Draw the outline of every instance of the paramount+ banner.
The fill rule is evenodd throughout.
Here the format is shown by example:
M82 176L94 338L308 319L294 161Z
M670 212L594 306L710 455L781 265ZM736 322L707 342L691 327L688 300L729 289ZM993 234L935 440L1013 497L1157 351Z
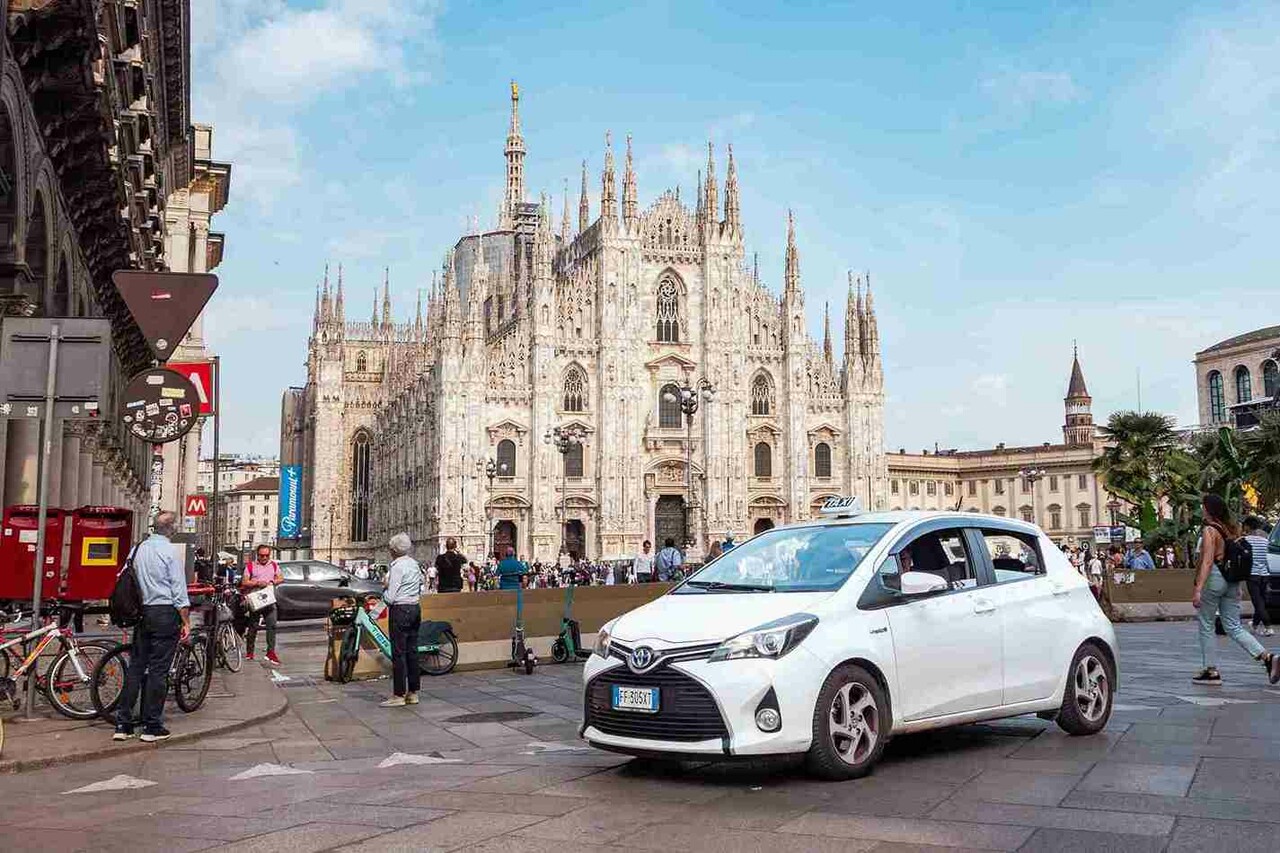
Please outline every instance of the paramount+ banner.
M280 468L279 512L278 537L288 539L298 537L301 521L301 497L302 465L287 465Z

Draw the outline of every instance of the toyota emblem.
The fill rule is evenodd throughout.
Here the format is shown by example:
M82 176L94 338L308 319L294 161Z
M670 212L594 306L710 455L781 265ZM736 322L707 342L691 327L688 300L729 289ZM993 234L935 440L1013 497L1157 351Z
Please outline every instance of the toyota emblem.
M641 646L634 649L631 653L628 663L631 670L638 673L646 670L652 666L656 657L654 651L649 647L645 646Z

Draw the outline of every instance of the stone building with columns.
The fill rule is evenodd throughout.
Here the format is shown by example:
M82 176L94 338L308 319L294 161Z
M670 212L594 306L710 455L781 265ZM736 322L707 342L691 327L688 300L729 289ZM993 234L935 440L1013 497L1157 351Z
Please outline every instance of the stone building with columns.
M464 235L451 248L425 303L410 322L393 321L387 284L369 322L349 320L343 277L320 287L307 361L307 385L287 391L282 406L282 463L303 465L303 546L342 559L380 553L389 534L404 529L429 553L453 535L472 556L508 544L530 559L553 560L560 548L593 558L633 554L644 539L689 541L696 556L708 540L732 533L740 538L779 523L808 517L830 495L859 494L870 506L887 506L888 490L883 443L884 388L878 327L869 281L851 279L844 312L845 352L834 353L828 320L823 342L809 337L795 223L785 223L785 263L776 292L749 261L736 164L728 148L723 183L711 145L694 200L665 189L642 208L628 136L620 181L608 135L595 205L585 164L575 218L566 197L557 227L547 204L525 200L525 145L514 84L506 140L506 189L497 227ZM715 389L688 422L679 407L679 392L704 380ZM582 438L562 453L544 439L557 426Z
M0 316L105 317L112 323L112 362L103 412L112 414L126 378L150 362L145 342L109 279L116 269L169 269L174 245L166 237L167 198L193 181L193 142L189 111L189 4L184 0L56 0L52 2L11 2L3 5L3 34L0 38ZM150 451L120 428L111 416L98 421L66 423L54 438L49 480L51 505L66 508L105 503L144 511ZM39 453L37 423L13 418L0 423L3 505L36 502Z
M1083 542L1091 537L1091 527L1110 523L1111 506L1119 507L1091 466L1104 446L1095 436L1090 397L1077 355L1072 362L1064 405L1063 441L1016 447L1004 446L969 451L941 450L911 454L901 451L888 454L889 506L893 509L971 511L1021 518L1039 525L1057 542Z

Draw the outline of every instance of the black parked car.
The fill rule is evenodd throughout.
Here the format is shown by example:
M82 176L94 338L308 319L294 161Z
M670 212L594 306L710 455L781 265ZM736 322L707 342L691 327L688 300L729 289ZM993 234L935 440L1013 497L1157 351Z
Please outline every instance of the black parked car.
M281 561L280 566L284 581L276 587L277 611L279 620L289 620L326 617L329 613L332 600L347 595L370 593L381 594L383 587L379 582L360 579L338 566L319 560Z

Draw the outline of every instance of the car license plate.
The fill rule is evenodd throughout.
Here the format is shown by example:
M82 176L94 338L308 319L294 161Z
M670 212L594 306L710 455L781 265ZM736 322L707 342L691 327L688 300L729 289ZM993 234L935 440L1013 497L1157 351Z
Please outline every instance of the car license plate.
M612 707L616 710L656 713L659 709L659 688L631 687L612 685Z

